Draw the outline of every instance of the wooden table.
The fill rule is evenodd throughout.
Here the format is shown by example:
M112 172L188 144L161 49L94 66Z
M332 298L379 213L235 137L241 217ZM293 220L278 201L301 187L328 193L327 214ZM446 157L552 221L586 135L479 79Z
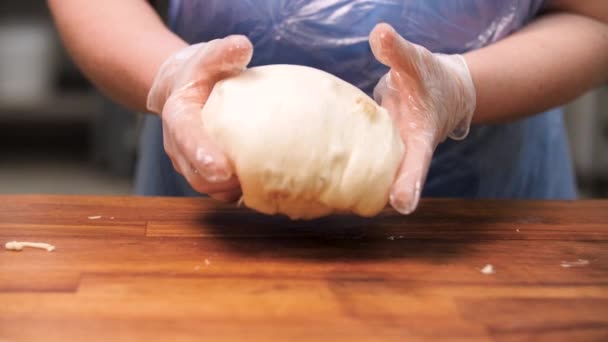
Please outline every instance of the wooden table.
M2 243L13 240L47 242L56 246L54 253L36 249L0 252L0 341L76 341L162 340L167 341L267 341L347 341L487 340L608 341L608 201L583 201L573 202L424 200L416 213L406 218L388 210L375 219L332 217L312 222L292 222L280 217L268 217L204 199L119 197L0 196L0 235ZM488 275L479 271L489 263L496 272Z

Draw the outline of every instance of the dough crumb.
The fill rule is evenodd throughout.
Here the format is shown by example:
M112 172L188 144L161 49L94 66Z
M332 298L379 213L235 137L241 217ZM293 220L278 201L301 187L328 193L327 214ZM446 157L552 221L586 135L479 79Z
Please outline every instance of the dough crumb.
M19 251L23 250L24 247L27 247L43 249L48 250L46 251L51 252L55 250L55 246L46 243L24 242L10 241L12 242L7 242L5 245L5 249L15 251Z
M520 232L520 229L518 228L517 227L516 232Z
M204 261L206 266L208 266L212 263L207 259L205 259Z
M487 275L494 274L495 272L493 265L489 264L486 264L480 271L482 274Z
M564 268L577 267L589 265L589 260L579 259L576 261L570 261L572 262L566 261L562 261L560 266Z
M390 236L386 239L393 241L391 240L395 240L395 237L393 236Z
M201 266L200 265L196 265L194 268L195 272L196 271L200 270Z
M97 216L88 216L89 221L90 220L95 220L100 219L103 217L99 215L95 215Z

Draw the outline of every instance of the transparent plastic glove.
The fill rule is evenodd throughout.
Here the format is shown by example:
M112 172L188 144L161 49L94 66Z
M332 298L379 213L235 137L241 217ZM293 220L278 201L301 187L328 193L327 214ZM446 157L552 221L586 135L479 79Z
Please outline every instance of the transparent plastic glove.
M402 38L392 27L386 24L378 24L370 34L370 46L378 61L389 67L390 71L382 78L374 90L374 97L379 104L388 110L399 129L406 148L406 152L395 181L391 189L390 202L393 207L402 214L409 214L416 209L431 161L433 153L437 145L448 137L457 140L464 139L468 133L476 102L475 88L470 73L463 57L459 55L450 55L434 54L422 47L411 43Z
M150 111L160 114L163 126L163 138L164 148L171 160L175 169L186 178L192 188L199 192L208 194L212 197L226 201L234 201L240 197L240 187L230 162L205 134L200 113L216 82L239 73L246 68L252 57L253 46L245 36L230 36L225 38L190 46L174 54L160 67L147 98L147 107Z

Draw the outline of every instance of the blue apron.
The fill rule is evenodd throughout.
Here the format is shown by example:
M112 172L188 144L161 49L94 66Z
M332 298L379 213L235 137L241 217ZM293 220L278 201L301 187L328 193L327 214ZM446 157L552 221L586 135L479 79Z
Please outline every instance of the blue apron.
M306 65L327 71L357 86L371 95L374 87L387 68L376 61L371 52L368 42L368 34L377 22L388 22L407 39L434 52L461 53L480 48L504 38L534 18L542 8L543 0L344 0L173 0L170 7L170 21L173 30L190 44L236 34L247 35L255 46L251 66L282 63ZM486 198L534 198L573 199L576 195L567 141L561 111L557 109L509 124L473 126L466 140L458 142L448 140L440 145L435 153L422 196ZM157 117L147 116L144 123L136 181L136 193L145 195L192 196L197 195L174 169L163 149L161 123Z

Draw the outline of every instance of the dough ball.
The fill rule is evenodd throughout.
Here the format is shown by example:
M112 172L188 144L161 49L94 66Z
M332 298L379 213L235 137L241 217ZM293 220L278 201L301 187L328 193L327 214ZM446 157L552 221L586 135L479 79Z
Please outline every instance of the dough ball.
M404 152L404 145L387 111L356 87L326 72L309 67L290 65L271 65L251 68L236 76L217 83L202 111L202 116L206 132L232 161L242 187L244 205L266 214L284 214L293 219L311 219L337 212L350 212L363 216L374 216L386 206L390 189Z

